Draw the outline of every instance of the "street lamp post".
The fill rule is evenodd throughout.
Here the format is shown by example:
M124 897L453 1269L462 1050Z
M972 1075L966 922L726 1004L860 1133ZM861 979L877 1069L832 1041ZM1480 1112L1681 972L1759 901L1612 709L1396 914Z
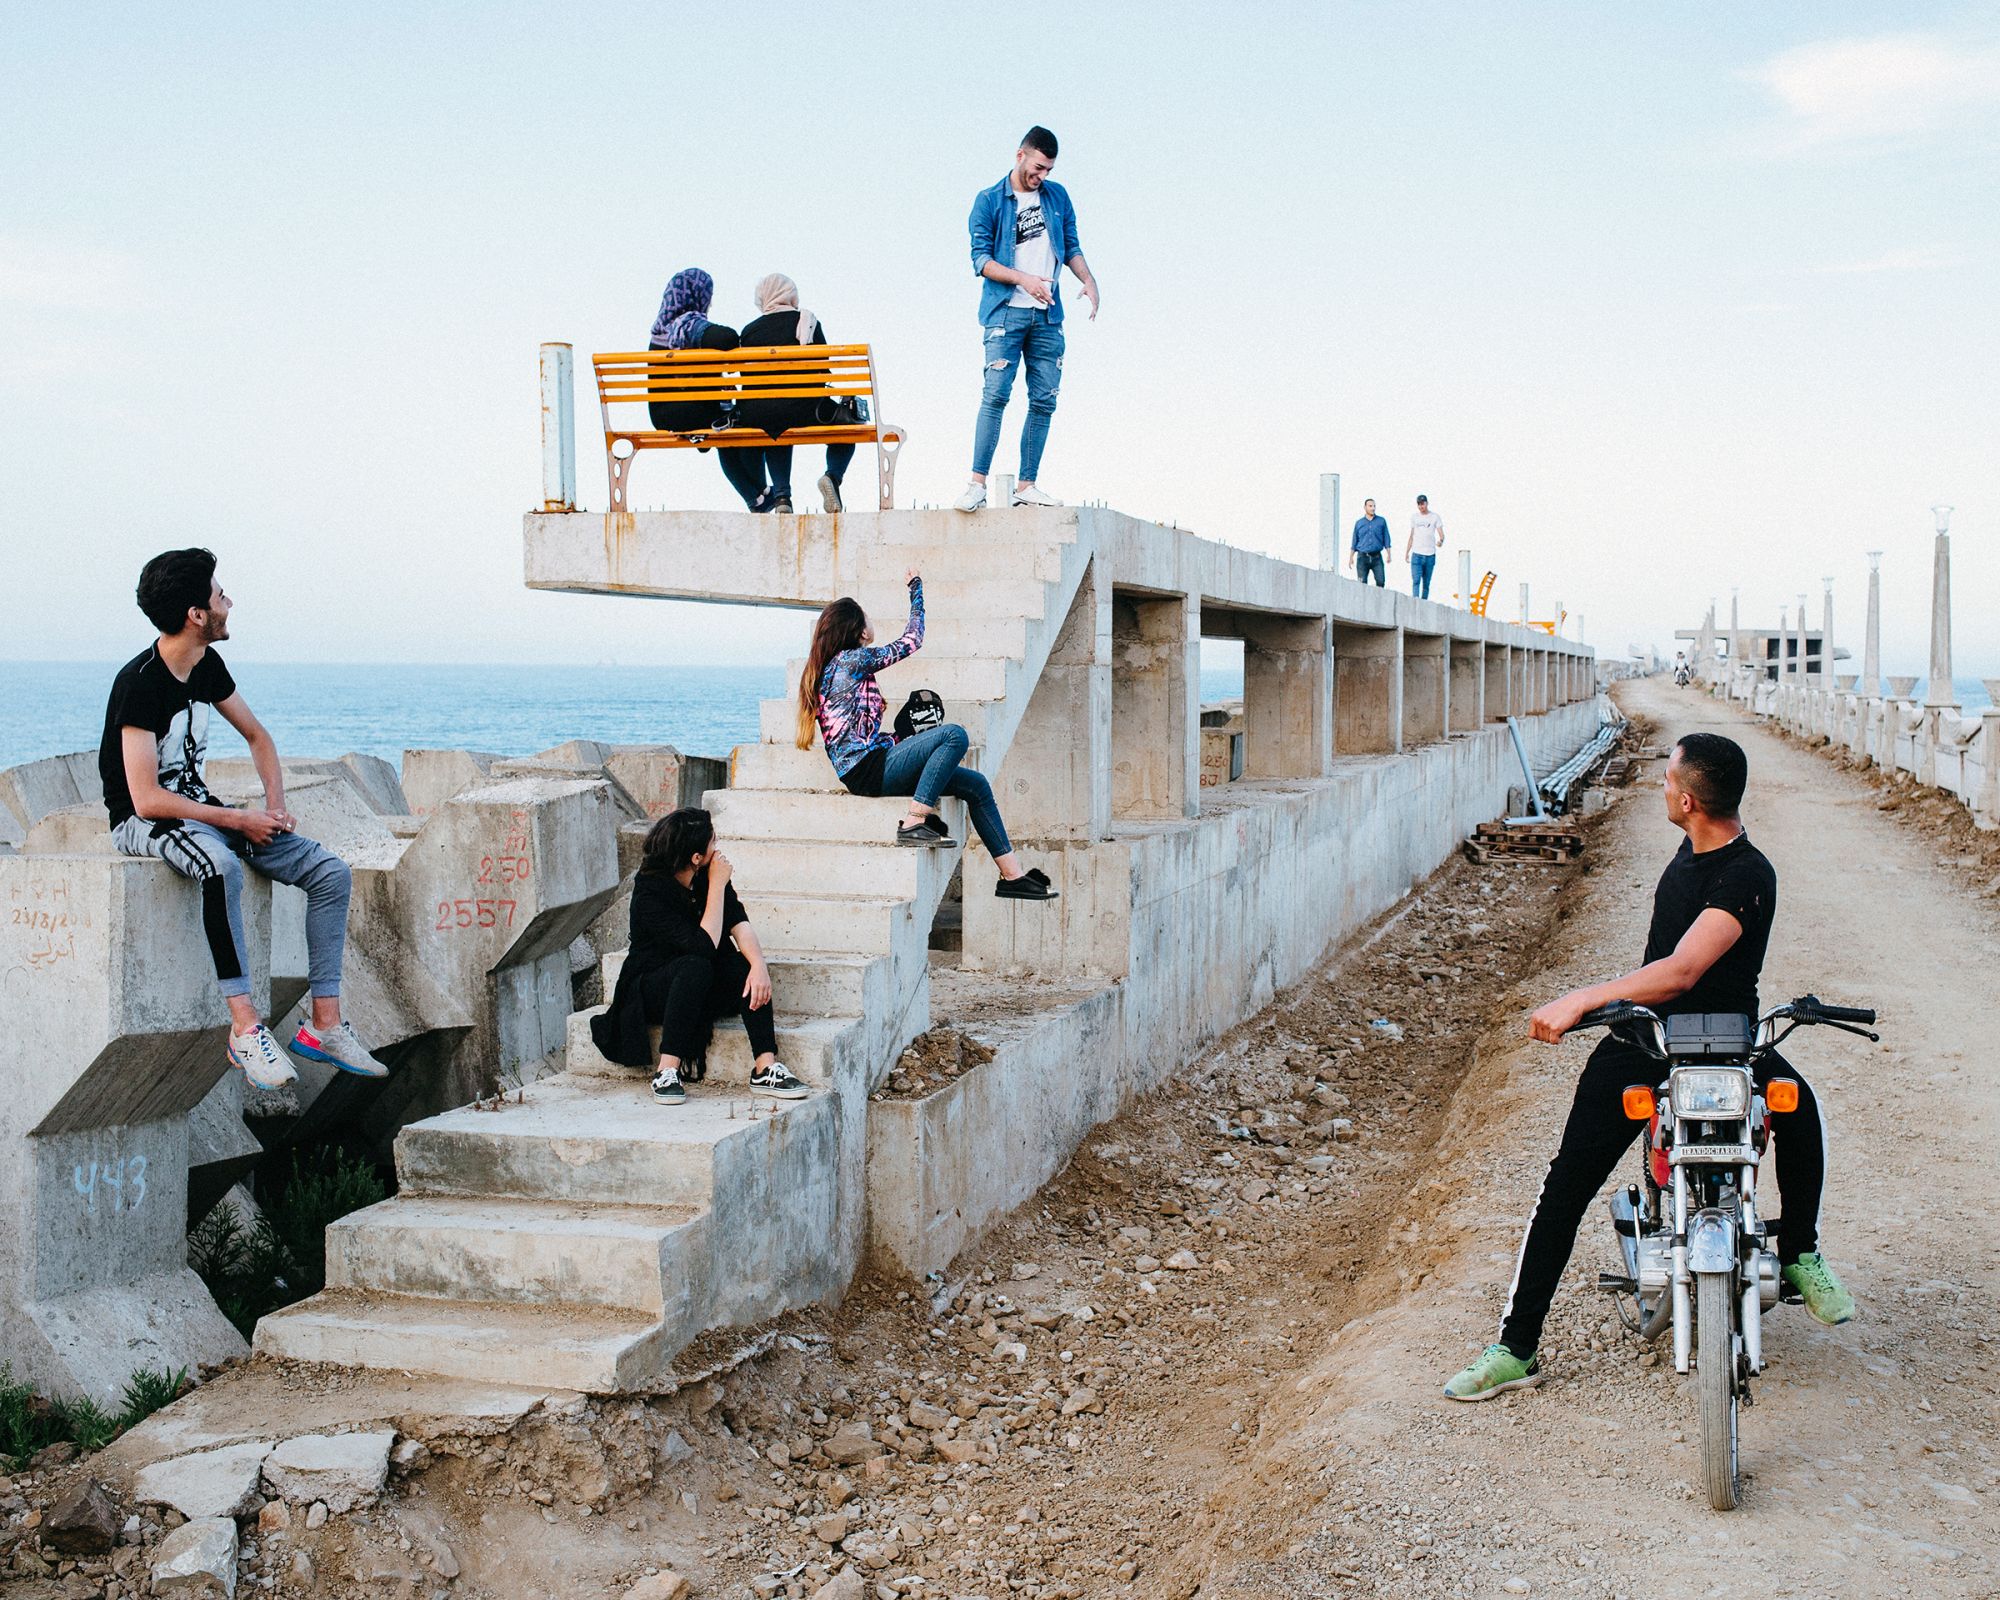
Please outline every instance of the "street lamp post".
M1881 599L1880 566L1882 550L1868 551L1869 570L1862 674L1857 688L1864 699L1880 700L1882 692L1880 665L1880 605Z

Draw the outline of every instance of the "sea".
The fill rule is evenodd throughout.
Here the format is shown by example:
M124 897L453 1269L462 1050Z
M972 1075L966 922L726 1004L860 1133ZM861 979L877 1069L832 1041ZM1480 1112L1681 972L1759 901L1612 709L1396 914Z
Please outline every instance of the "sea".
M689 754L720 756L759 737L759 701L784 694L784 667L441 665L235 664L240 689L286 755L331 758L355 751L397 763L408 748L469 748L510 756L529 755L576 737L611 743L665 743ZM109 685L118 663L0 662L0 768L51 755L97 748ZM1241 697L1240 658L1203 662L1200 693L1206 702ZM241 738L218 718L211 734L210 755L242 755ZM1970 711L1991 704L1978 678L1955 679L1960 704Z
M240 690L286 756L337 757L352 752L378 756L398 766L406 748L466 748L510 756L527 756L576 737L617 744L664 743L688 754L725 757L735 745L759 738L759 701L784 695L784 666L696 666L352 665L231 663ZM0 769L55 754L98 748L108 688L119 663L0 662ZM1236 699L1242 692L1241 664L1203 668L1203 700ZM211 722L210 756L241 756L244 742L225 722Z

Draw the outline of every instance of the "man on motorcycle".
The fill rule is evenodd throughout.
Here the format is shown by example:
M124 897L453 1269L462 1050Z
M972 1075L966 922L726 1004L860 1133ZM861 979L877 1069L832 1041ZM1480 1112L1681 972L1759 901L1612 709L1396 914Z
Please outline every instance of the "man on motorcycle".
M1658 883L1643 966L1623 977L1567 993L1533 1013L1529 1033L1540 1042L1556 1042L1590 1010L1618 999L1644 1004L1658 1013L1759 1013L1757 985L1775 909L1777 876L1767 858L1750 842L1737 811L1747 782L1747 758L1739 745L1720 735L1694 732L1677 742L1666 770L1664 789L1669 819L1687 835ZM1527 1228L1498 1340L1444 1386L1448 1399L1474 1402L1542 1383L1537 1348L1544 1319L1586 1210L1642 1126L1626 1118L1620 1099L1626 1086L1659 1080L1660 1067L1635 1046L1611 1034L1598 1043L1580 1077L1564 1131ZM1771 1053L1757 1069L1759 1087L1770 1076L1792 1077L1800 1084L1797 1110L1772 1116L1777 1178L1783 1197L1778 1250L1784 1277L1818 1320L1834 1326L1855 1316L1855 1302L1817 1251L1817 1221L1825 1158L1821 1118L1811 1087L1796 1070Z

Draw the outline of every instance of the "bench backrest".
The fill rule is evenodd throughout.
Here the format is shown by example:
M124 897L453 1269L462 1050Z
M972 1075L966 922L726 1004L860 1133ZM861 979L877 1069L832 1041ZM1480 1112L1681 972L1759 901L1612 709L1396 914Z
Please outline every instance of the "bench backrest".
M654 350L624 353L600 353L593 356L601 405L671 401L850 398L873 396L875 389L871 348L865 345L760 346L727 350Z

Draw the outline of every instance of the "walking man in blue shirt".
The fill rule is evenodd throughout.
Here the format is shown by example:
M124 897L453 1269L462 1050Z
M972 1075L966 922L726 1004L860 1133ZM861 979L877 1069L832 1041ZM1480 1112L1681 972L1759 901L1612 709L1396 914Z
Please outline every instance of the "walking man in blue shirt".
M1364 502L1364 516L1354 524L1351 543L1350 570L1357 570L1360 581L1366 583L1372 580L1378 587L1386 587L1386 565L1385 552L1391 547L1392 541L1386 520L1377 514L1375 501L1369 499Z
M1026 358L1028 409L1022 432L1018 479L1012 505L1056 506L1062 503L1039 488L1036 481L1059 386L1065 348L1059 271L1066 264L1080 282L1094 321L1099 303L1098 286L1080 250L1074 209L1064 188L1047 179L1059 152L1055 134L1038 125L1027 130L1009 175L976 196L969 219L971 266L982 281L979 316L983 328L984 384L975 436L971 480L954 509L971 513L986 505L986 480L1017 369Z

